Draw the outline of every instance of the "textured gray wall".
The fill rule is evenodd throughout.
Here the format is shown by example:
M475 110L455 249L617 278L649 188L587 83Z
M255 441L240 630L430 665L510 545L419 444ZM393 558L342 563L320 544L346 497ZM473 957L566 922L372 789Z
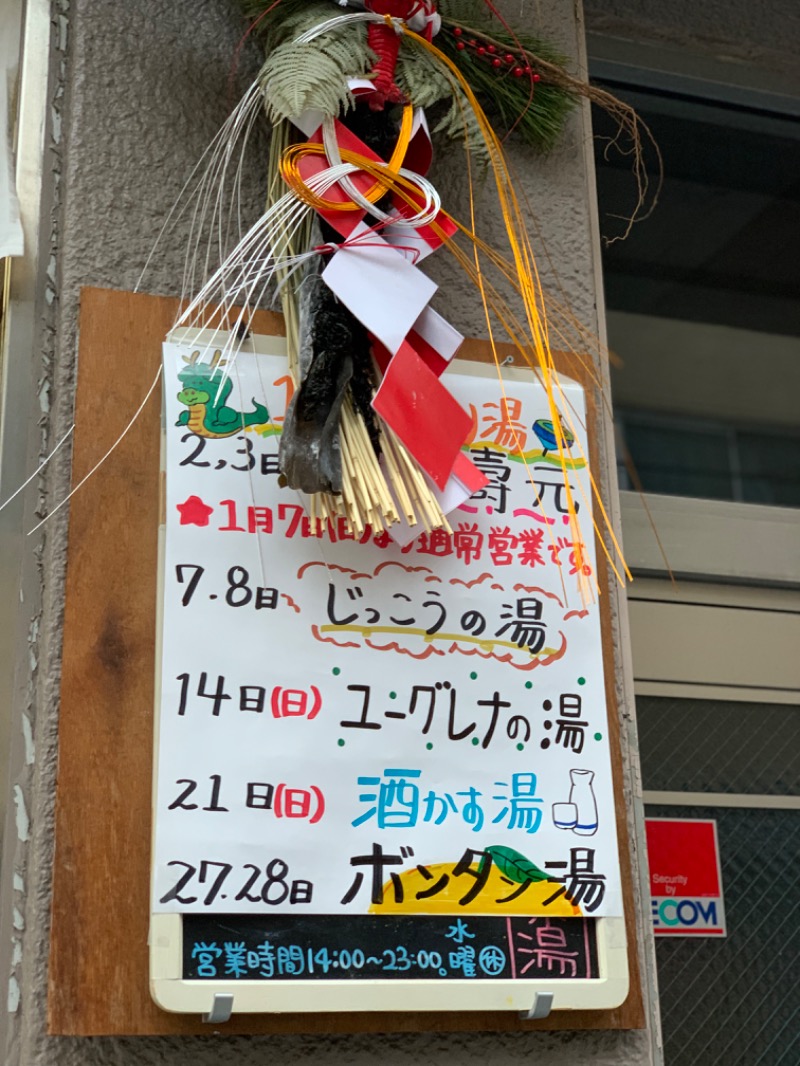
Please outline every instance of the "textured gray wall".
M234 0L53 0L52 112L46 165L51 174L52 212L43 221L44 264L50 263L50 280L43 279L40 372L52 394L49 427L51 447L70 423L74 391L78 297L81 284L133 289L162 222L191 169L227 113L229 73L241 28ZM32 575L25 608L35 612L28 702L21 708L35 722L36 760L16 771L14 781L31 827L6 850L4 890L15 906L14 930L7 929L0 951L11 970L7 1056L8 1066L110 1066L114 1064L248 1064L267 1059L324 1064L486 1063L507 1066L534 1059L543 1066L653 1064L652 1031L617 1033L240 1038L226 1039L62 1039L45 1035L50 866L53 849L53 800L56 775L60 638L67 522L63 511L46 528L41 568ZM536 213L552 261L558 264L560 295L593 333L599 329L595 307L598 286L586 167L584 121L577 115L558 150L545 162L516 151L512 160ZM506 0L505 12L523 19L576 55L582 39L572 0L556 0L546 5ZM475 296L439 256L437 279L446 287L445 311L466 333L485 334ZM142 285L144 292L179 292L185 226L163 245ZM52 462L42 487L51 508L64 497L70 480L67 455ZM438 179L448 205L464 200L450 178L462 166L439 160ZM264 195L257 167L244 195L253 214ZM246 52L235 89L237 94L254 69L255 55ZM623 720L623 748L631 741L634 728L628 710ZM617 680L621 706L629 705L621 668ZM557 290L552 274L546 271L552 292Z

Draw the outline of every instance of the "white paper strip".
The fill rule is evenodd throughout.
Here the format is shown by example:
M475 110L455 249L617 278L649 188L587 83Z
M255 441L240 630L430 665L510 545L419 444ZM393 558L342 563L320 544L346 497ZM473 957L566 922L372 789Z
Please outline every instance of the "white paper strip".
M323 280L364 326L385 345L392 354L396 352L436 291L436 284L408 262L380 237L361 223L352 236L362 235L365 243L343 245L332 257L322 274Z
M432 308L427 307L414 324L413 328L445 361L450 362L464 341L464 337L446 320Z

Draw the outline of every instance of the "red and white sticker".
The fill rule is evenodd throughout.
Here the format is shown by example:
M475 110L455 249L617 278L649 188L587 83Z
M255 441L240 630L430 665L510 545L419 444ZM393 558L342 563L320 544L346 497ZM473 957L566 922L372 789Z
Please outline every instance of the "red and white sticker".
M727 936L716 827L716 821L710 820L646 819L646 829L651 890L651 910L655 936Z

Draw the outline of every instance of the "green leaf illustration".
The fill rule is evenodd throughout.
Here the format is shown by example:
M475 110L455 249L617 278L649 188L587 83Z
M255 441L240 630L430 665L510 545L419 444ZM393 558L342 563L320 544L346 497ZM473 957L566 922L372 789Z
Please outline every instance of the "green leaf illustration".
M491 846L483 849L488 853L503 876L516 883L546 881L550 879L548 874L543 871L521 853L511 848L503 846Z

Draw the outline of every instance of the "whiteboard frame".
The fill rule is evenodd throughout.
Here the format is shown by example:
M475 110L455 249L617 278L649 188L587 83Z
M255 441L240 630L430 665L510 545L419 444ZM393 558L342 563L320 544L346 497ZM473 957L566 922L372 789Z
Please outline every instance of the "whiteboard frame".
M528 1011L539 993L553 994L552 1010L585 1010L610 1009L619 1006L627 997L629 985L625 918L596 919L598 963L602 977L591 979L538 979L378 980L286 980L187 979L183 977L183 916L179 914L152 914L149 940L151 993L156 1004L166 1011L185 1013L210 1013L216 995L233 995L233 1013L415 1011Z
M625 917L595 919L599 978L563 979L395 979L284 980L190 979L183 976L183 915L151 912L148 940L150 964L150 994L158 1007L168 1012L209 1014L218 995L233 996L232 1014L266 1013L377 1012L529 1011L537 994L551 994L553 1011L608 1010L618 1007L627 999L630 983ZM156 667L151 836L155 836L161 694L164 569L166 532L163 498L159 526L159 560L157 586ZM167 339L176 343L222 342L224 331L188 329L174 330ZM278 336L254 335L246 343L249 350L259 354L283 354L286 340ZM497 372L478 361L461 360L456 365L462 370L469 364L478 377ZM165 472L166 438L162 398L161 471ZM507 366L506 376L530 381L530 373ZM583 384L561 373L560 380L587 390ZM151 857L151 881L155 874Z

